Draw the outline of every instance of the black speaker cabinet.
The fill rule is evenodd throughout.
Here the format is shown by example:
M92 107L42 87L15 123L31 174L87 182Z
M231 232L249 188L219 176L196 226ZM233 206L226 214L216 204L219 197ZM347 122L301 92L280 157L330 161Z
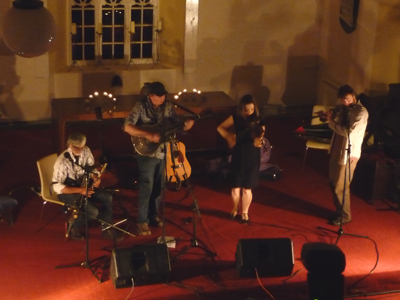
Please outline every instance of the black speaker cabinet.
M171 269L170 265L169 254L166 244L156 244L154 245L138 245L125 249L117 249L112 251L110 269L110 276L115 287L116 288L121 288L144 285L160 283L167 283Z
M307 272L308 297L309 300L316 300L314 299L323 300L344 300L344 275L335 273L333 274L327 274L323 275L313 272Z
M339 247L333 244L329 244L320 242L310 242L303 245L301 252L301 259L304 266L309 272L321 274L341 274L345 270L346 262L344 254Z
M240 277L255 277L256 275L255 269L257 269L258 277L277 277L290 276L292 272L294 264L293 253L293 247L291 239L287 238L270 238L268 239L240 239L237 245L236 254L236 267Z
M345 269L346 262L344 254L339 247L333 244L315 242L313 243L305 243L301 251L301 259L304 266L308 271L307 278L309 300L319 299L324 300L344 300L344 277L342 273Z
M396 200L394 198L396 194L396 188L400 181L399 177L400 171L400 160L394 160L382 155L365 154L359 160L353 176L353 180L351 184L351 191L355 194L371 204L374 204L375 200Z

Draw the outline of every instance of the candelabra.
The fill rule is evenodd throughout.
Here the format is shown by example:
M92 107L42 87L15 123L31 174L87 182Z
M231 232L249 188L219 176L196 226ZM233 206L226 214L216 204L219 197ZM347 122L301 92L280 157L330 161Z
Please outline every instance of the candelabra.
M103 39L102 24L100 23L96 31L97 41L98 39L97 45L98 49L97 54L97 59L95 69L99 66L102 66L105 70L107 69L104 65L102 61L102 45Z
M81 72L82 70L78 64L76 58L76 38L77 32L76 23L72 23L71 30L70 35L71 33L71 37L72 55L72 62L70 67L69 70L70 71L75 67L77 67Z
M101 108L101 112L105 112L112 113L116 108L116 104L117 98L115 97L110 93L106 92L100 93L96 91L94 93L89 95L84 101L88 104L86 108L87 110L91 110L95 105L95 109L96 113L100 112Z
M184 102L191 102L191 104L195 105L199 105L205 101L205 99L202 95L201 91L196 89L193 89L192 92L190 92L185 89L182 91L177 93L174 97L177 100L181 100Z
M130 40L130 51L129 56L130 54L130 60L128 61L126 69L129 69L130 65L132 64L137 68L136 64L134 63L133 54L133 50L134 44L133 46L134 41L135 29L135 23L133 20L130 25L130 27L128 31L129 36Z
M159 64L163 67L160 57L161 49L161 34L163 30L162 27L162 22L160 19L157 24L157 29L155 30L156 34L156 41L155 39L156 45L156 58L153 62L153 64L152 68Z

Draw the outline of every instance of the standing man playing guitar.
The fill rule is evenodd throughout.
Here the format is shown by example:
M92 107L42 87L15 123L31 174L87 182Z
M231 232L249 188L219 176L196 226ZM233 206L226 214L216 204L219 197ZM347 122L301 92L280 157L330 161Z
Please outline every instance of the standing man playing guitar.
M162 132L158 132L150 129L151 127L145 125L151 125L155 128L160 128L165 130L165 126L158 126L167 123L178 123L178 117L175 111L172 103L164 101L167 93L162 82L145 83L143 90L145 95L142 100L137 102L130 114L126 118L123 128L124 131L133 137L139 137L141 141L141 145L134 145L137 153L137 162L139 170L139 214L137 219L138 223L137 228L140 235L150 235L151 232L147 226L163 227L162 219L159 216L159 207L165 174L165 166L164 162L165 152L164 145L165 137ZM143 143L147 143L150 147L156 145L156 150L150 154L137 151L139 146L143 147ZM186 120L183 125L183 130L187 131L193 126L194 120Z

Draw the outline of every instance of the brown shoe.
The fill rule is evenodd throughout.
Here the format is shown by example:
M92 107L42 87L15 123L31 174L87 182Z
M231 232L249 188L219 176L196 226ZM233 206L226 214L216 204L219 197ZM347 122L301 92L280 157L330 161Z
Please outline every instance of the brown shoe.
M155 218L150 220L149 225L149 226L156 227L163 227L163 223L161 218L157 217Z
M338 226L346 224L350 222L352 220L344 218L343 217L343 221L339 216L338 218L332 221L331 224L331 225Z
M138 231L140 235L151 235L151 231L149 230L148 225L145 221L144 223L138 223L137 226Z

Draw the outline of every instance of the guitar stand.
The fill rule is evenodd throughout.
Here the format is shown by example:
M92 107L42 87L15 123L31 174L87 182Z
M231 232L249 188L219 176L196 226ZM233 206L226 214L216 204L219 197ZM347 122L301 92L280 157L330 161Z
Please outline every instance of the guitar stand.
M217 253L215 253L208 249L207 247L199 245L198 241L196 237L196 212L199 218L201 218L200 210L199 210L196 198L195 198L189 181L187 176L185 174L184 178L186 181L188 185L189 190L192 196L193 202L191 206L192 206L193 216L192 220L193 226L193 235L191 239L190 238L191 244L187 246L179 253L174 258L174 259L178 259L189 250L194 247L199 248L203 250L207 256L213 257L217 256Z

